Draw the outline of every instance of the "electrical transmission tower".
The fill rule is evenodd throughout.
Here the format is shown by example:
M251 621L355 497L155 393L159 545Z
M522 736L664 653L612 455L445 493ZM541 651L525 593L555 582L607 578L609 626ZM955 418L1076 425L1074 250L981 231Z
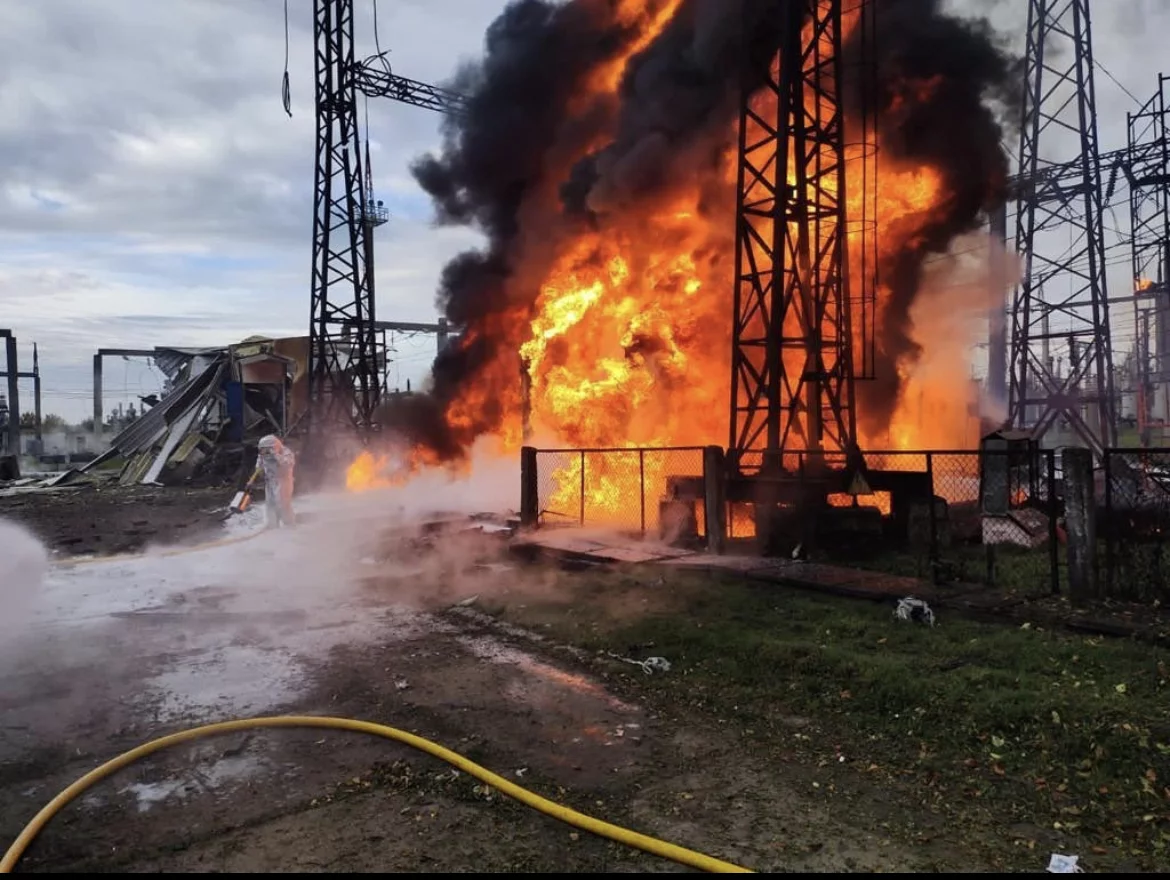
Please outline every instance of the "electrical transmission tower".
M1132 238L1131 251L1135 320L1138 331L1138 342L1135 349L1135 383L1137 391L1137 417L1142 446L1150 446L1155 394L1170 378L1165 346L1170 342L1170 125L1170 110L1167 106L1167 88L1170 78L1160 73L1156 93L1135 112L1127 114L1127 160L1125 168L1129 186L1129 206ZM1152 310L1141 306L1150 297L1154 300ZM1150 337L1151 310L1155 337L1153 346Z
M1012 305L1010 417L1014 426L1041 438L1062 418L1065 426L1097 453L1116 442L1115 404L1102 218L1102 176L1098 143L1089 0L1029 0L1024 102L1019 155L1021 184L1017 191L1015 248L1023 260L1023 275ZM1067 347L1067 369L1052 354L1053 344Z
M386 221L386 212L374 199L363 169L357 102L359 92L371 97L384 97L436 111L459 113L465 105L464 96L392 74L380 56L358 62L354 54L354 0L314 0L314 18L317 124L309 371L309 436L316 437L330 425L343 424L371 428L382 388L374 290L371 231Z
M777 15L780 41L779 64L773 58L761 91L741 96L729 460L732 475L776 475L791 467L789 452L836 454L837 464L856 449L853 338L846 239L845 124L840 90L842 66L842 0L791 0Z
M370 426L380 387L378 357L373 323L375 312L373 289L367 274L367 225L362 214L366 196L358 120L353 28L353 0L318 0L315 6L317 145L316 155L309 377L311 429L351 419L360 427Z

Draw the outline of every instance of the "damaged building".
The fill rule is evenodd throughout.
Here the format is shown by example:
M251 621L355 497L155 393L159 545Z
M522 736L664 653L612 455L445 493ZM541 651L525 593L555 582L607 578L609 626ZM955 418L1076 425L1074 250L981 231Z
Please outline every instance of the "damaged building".
M233 480L250 465L256 442L267 433L285 434L307 405L307 388L304 380L308 350L306 338L275 339L252 337L226 348L200 349L160 348L148 353L167 378L164 395L138 418L109 440L109 448L82 468L89 472L121 459L120 483L181 483L193 480ZM102 350L95 359L95 410L100 411L100 357L118 352Z

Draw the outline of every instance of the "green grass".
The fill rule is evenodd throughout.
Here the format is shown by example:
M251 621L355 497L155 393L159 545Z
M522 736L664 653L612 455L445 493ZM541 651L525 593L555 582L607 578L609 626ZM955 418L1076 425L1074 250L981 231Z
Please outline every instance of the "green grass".
M942 583L953 582L984 584L1024 595L1048 595L1051 591L1051 559L1047 546L1032 550L1011 546L994 547L993 568L989 575L987 548L982 545L956 545L946 549L941 558ZM932 573L928 553L924 550L919 552L891 552L860 559L829 561L831 563L931 581ZM1059 550L1058 564L1063 566L1065 550L1062 546Z
M1142 644L1062 635L1024 627L982 624L944 615L936 628L894 621L891 606L824 597L727 579L645 569L567 577L570 597L565 601L497 609L516 622L541 626L561 639L588 649L626 653L632 646L653 644L646 652L667 657L675 667L669 676L655 679L652 690L702 708L765 737L793 736L784 718L807 716L875 767L928 782L930 797L995 805L998 818L1087 835L1096 843L1160 853L1170 840L1170 655Z

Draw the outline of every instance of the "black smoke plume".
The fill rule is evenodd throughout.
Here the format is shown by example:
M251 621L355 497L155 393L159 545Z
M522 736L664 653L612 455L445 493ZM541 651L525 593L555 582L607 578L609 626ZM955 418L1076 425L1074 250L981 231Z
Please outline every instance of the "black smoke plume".
M934 209L925 225L920 217L909 218L916 232L879 264L880 281L890 292L877 330L873 381L857 382L858 413L873 432L886 428L897 406L901 386L897 366L918 357L919 347L912 338L911 308L920 292L925 260L945 251L956 237L979 228L983 213L1004 204L1009 170L1008 159L1001 145L1003 132L991 105L1007 108L1012 119L1020 94L1019 66L984 19L960 19L944 13L942 0L877 0L873 15L874 87L869 94L876 99L880 174L881 162L906 167L930 165L942 172L947 201ZM846 64L864 66L858 41L846 47ZM855 116L859 93L851 94ZM886 230L885 238L896 238L896 230Z
M458 455L479 435L494 431L518 404L520 366L517 351L553 244L580 229L605 223L605 216L657 198L678 181L706 180L711 211L725 212L730 238L734 195L714 169L735 143L735 121L746 70L759 70L778 47L777 11L787 0L685 0L665 29L628 64L617 95L589 95L588 78L604 63L626 52L640 32L640 22L617 22L614 0L515 0L487 30L483 59L460 70L451 86L469 96L467 113L445 121L442 150L415 163L415 178L433 198L439 223L469 225L486 234L487 247L455 257L442 274L437 305L451 323L466 329L461 340L436 359L429 396L386 418L444 456ZM1010 94L1015 67L985 23L949 17L939 0L875 0L874 81L863 84L877 97L883 154L902 162L929 162L944 171L950 197L906 248L880 267L893 296L877 334L879 380L858 385L862 415L871 426L889 419L897 403L899 383L895 364L915 354L909 316L927 255L944 251L955 236L976 227L981 213L1003 198L1007 169L998 125L986 98ZM483 407L453 426L442 417L449 404L470 383L486 388ZM847 45L845 51L856 63L860 45ZM652 12L666 0L645 0Z

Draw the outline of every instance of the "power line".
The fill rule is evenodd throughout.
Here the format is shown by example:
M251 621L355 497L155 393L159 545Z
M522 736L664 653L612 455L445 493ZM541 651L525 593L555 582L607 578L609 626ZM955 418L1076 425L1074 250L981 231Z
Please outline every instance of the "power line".
M1134 103L1140 106L1142 102L1127 88L1098 60L1095 63L1096 68L1101 70L1108 78L1130 98L1134 101Z

